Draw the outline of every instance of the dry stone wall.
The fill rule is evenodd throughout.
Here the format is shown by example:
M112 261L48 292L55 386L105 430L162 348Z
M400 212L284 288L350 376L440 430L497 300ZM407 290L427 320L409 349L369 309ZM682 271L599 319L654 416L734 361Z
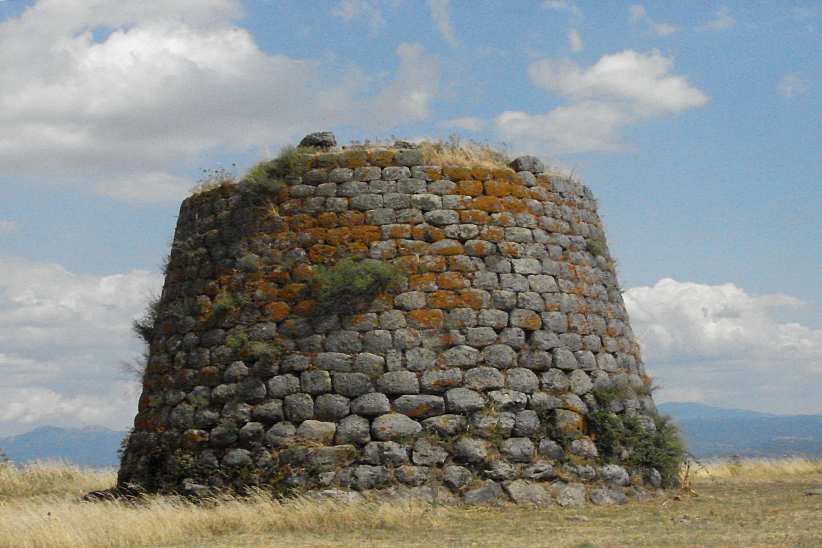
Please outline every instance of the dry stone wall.
M577 181L547 173L538 159L525 156L497 169L426 165L418 148L354 148L296 155L284 187L267 194L243 185L225 185L190 196L182 205L155 322L138 414L123 456L118 483L148 490L203 494L215 489L267 485L277 489L331 493L393 489L431 500L479 503L506 496L517 502L578 504L587 498L604 504L624 501L627 485L659 484L659 474L650 469L630 469L603 461L585 417L598 404L597 389L611 389L610 412L643 418L652 432L655 412L637 345L632 334L592 192ZM401 284L346 312L316 298L315 268L332 266L345 259L382 261L403 273Z

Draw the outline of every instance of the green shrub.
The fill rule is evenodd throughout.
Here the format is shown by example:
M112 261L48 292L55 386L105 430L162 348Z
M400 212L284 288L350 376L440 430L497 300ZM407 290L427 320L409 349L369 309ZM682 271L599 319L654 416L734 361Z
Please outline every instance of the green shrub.
M373 301L378 294L401 284L404 278L404 273L386 262L375 260L362 260L344 259L332 267L318 266L314 271L314 289L317 299L322 306L344 312L354 312L364 304Z
M680 468L684 458L684 445L677 428L671 421L670 417L647 411L631 415L627 413L618 414L611 411L611 402L625 397L633 391L627 383L614 383L609 386L597 389L593 392L597 403L586 415L586 422L589 433L594 440L601 457L608 462L614 462L633 468L654 468L659 472L666 487L677 483ZM647 420L653 420L654 428L647 428ZM650 387L651 383L646 383L645 387Z
M607 256L607 246L605 241L600 239L592 238L586 238L586 248L592 255L597 256Z
M269 195L277 193L286 187L285 179L298 173L299 159L302 154L312 154L316 152L315 147L301 147L287 146L280 150L279 156L273 160L260 162L248 170L240 183L244 188L260 195Z

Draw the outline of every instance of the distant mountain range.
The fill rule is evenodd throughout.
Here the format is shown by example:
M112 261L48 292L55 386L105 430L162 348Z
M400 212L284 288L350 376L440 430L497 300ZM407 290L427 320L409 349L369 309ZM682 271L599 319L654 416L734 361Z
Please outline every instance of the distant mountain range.
M658 406L661 413L671 415L685 438L688 451L696 458L701 459L738 456L771 458L796 457L822 458L822 415L806 415L782 416L735 409L727 409L692 403L665 403ZM118 465L117 451L126 432L97 427L77 429L46 426L20 435L0 439L0 448L17 464L40 460L58 460L71 461L82 466L102 467Z
M696 458L711 458L736 456L772 458L795 457L822 458L822 415L802 415L784 416L734 409L727 409L692 403L665 403L658 406L661 413L671 415L684 437L688 451Z
M13 462L20 464L32 461L55 460L70 461L82 466L98 467L119 466L117 452L127 432L115 431L100 427L88 427L80 429L45 426L20 435L0 439L0 448Z

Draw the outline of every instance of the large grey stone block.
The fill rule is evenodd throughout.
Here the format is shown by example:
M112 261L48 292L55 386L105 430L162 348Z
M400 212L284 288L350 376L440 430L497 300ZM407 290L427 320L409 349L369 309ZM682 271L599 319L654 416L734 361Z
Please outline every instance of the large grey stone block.
M371 428L371 432L372 438L382 441L390 441L408 438L415 436L422 431L422 427L420 423L404 415L397 413L390 413L380 416L373 420Z

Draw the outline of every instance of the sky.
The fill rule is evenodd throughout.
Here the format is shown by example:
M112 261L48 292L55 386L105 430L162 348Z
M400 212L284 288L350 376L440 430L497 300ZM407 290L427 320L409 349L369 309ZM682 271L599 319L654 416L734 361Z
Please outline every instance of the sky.
M132 424L139 387L121 368L143 351L129 327L163 283L158 269L169 249L180 204L206 170L243 171L313 131L332 130L341 144L370 139L446 139L452 134L506 148L510 155L533 154L590 186L598 200L624 296L647 368L661 387L655 401L686 401L779 414L822 414L822 276L820 272L822 189L822 6L812 0L655 2L503 0L0 0L0 438L45 425L126 429Z

